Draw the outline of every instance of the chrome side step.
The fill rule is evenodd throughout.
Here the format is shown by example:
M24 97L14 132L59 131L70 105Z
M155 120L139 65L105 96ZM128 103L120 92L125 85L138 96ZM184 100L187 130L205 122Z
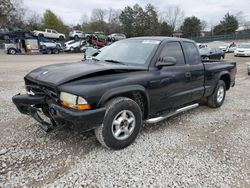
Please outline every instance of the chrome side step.
M179 109L174 112L170 113L154 118L149 119L145 121L145 123L150 124L152 124L157 123L166 119L170 117L186 111L193 109L198 107L200 105L197 103L190 105Z

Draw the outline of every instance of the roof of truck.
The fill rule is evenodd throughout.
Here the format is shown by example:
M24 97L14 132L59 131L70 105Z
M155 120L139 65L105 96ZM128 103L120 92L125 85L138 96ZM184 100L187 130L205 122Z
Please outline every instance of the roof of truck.
M174 40L179 41L186 41L193 42L195 41L183 38L172 37L158 36L147 36L143 37L138 37L128 38L130 39L137 40L135 39L146 40L151 40L166 41Z

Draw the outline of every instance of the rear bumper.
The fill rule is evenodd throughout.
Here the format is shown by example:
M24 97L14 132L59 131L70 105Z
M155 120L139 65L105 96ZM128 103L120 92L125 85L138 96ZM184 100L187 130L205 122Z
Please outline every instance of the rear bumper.
M20 113L32 116L35 120L36 120L41 124L46 124L48 123L44 121L39 118L37 118L37 112L41 110L39 107L43 105L47 106L50 117L56 125L61 124L70 124L76 126L80 126L80 129L84 131L90 130L95 128L99 126L102 122L105 114L105 108L101 108L92 110L80 111L66 108L55 102L50 104L46 103L46 97L44 96L37 96L27 95L29 94L22 95L18 94L18 95L13 96L12 100L20 112ZM49 129L53 129L54 125L51 125ZM47 131L49 130L44 130Z

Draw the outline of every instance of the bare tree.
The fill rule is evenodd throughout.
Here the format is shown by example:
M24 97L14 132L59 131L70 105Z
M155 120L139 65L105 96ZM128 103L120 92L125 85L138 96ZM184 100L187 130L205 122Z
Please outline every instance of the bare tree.
M178 29L181 25L184 19L184 12L180 7L176 6L177 7L170 7L165 11L161 12L160 21L162 22L164 21L168 23L174 31Z
M92 12L91 17L91 21L101 22L105 22L104 21L106 14L106 10L102 9L93 9Z
M83 13L80 19L80 23L85 24L89 22L89 18L87 14L85 13Z
M118 9L118 10L110 8L108 11L108 23L113 24L119 24L120 22L119 17L121 13L121 10Z
M28 12L26 16L25 22L26 26L27 29L32 30L39 29L41 25L41 16L37 13L34 11L26 11Z
M203 31L207 29L208 25L208 24L205 20L201 20L201 30Z

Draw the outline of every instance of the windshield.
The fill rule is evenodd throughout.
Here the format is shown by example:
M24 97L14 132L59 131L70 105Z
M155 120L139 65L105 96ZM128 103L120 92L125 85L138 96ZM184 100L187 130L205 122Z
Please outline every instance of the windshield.
M250 44L242 44L241 46L240 44L238 48L249 48L250 50Z
M139 40L135 39L137 40L124 40L116 42L101 51L101 53L97 55L95 59L98 60L106 61L111 62L110 60L112 60L114 64L115 62L113 61L120 62L123 64L146 65L148 59L160 42L161 41L153 40Z

